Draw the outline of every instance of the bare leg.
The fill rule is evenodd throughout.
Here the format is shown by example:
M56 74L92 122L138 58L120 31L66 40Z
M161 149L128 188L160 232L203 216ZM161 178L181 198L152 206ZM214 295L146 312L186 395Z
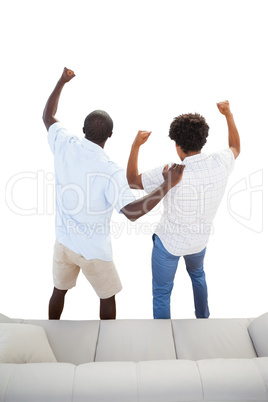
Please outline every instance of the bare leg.
M60 319L63 310L65 294L66 294L68 290L60 290L54 287L53 293L50 300L49 305L49 319Z
M107 299L100 299L100 318L101 320L114 319L116 318L116 309L115 296L113 296Z

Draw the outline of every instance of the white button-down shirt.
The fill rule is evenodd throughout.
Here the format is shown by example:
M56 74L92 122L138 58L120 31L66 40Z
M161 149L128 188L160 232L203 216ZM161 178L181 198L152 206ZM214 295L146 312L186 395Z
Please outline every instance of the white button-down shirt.
M48 133L48 141L54 157L56 196L56 239L65 246L88 259L96 258L107 261L112 261L112 250L110 234L110 220L114 208L119 212L125 206L136 199L128 185L124 171L108 158L102 147L84 138L82 140L68 133L66 129L58 122L50 126Z
M181 181L174 187L170 190L164 198L164 211L160 221L155 232L160 238L167 251L176 256L180 256L197 253L206 247L212 228L212 223L223 196L227 183L228 177L232 170L234 165L234 154L229 148L221 152L208 155L202 153L187 157L183 161L185 167ZM162 167L146 172L142 174L142 181L144 189L148 194L163 182Z

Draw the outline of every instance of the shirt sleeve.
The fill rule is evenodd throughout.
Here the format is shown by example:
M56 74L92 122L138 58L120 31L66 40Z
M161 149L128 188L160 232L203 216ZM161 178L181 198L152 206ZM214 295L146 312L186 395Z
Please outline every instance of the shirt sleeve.
M115 173L111 175L105 194L106 198L110 205L111 205L116 209L119 214L122 208L136 200L129 186L123 169L118 169Z
M235 159L234 155L231 149L229 148L226 149L220 152L214 154L214 158L218 161L219 164L223 164L225 166L228 175L231 173L234 167Z
M79 138L70 134L63 126L60 122L56 122L49 127L48 134L48 142L51 150L53 154L54 155L60 151L62 151L67 144L78 140L79 142Z
M146 193L150 193L154 190L164 182L164 179L162 173L165 165L155 169L142 173L142 176L141 176L143 187ZM169 166L170 168L170 163Z

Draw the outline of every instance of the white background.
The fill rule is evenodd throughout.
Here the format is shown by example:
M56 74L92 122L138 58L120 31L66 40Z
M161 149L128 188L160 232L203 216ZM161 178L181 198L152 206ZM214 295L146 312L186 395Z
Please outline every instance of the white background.
M266 152L267 122L267 39L268 35L266 1L217 1L213 0L161 1L28 1L2 2L1 19L1 210L0 312L12 317L27 318L46 318L48 302L53 288L51 271L54 240L53 181L53 157L47 143L46 131L41 118L44 105L65 66L74 70L77 76L64 88L57 116L69 129L82 138L83 119L93 109L105 109L114 119L114 133L105 150L112 159L125 168L131 144L138 129L153 130L150 140L142 149L140 155L140 170L149 169L171 161L179 162L173 142L168 139L168 129L173 118L181 113L198 112L205 116L210 127L210 136L203 150L207 154L228 147L226 121L217 109L216 102L229 99L241 137L241 153L228 183L226 193L218 212L205 259L211 317L253 317L268 311L267 286L267 217L265 208L267 164ZM117 318L152 318L150 257L152 245L152 225L160 219L161 206L151 213L133 224L115 212L113 216L113 226L123 228L121 235L113 234L114 257L123 285L123 290L117 297ZM67 294L63 319L98 319L98 298L84 278L80 276L76 287ZM179 264L172 299L172 318L194 318L194 310L191 284L182 260ZM34 208L35 212L28 216L25 210ZM13 178L26 177L33 176L15 182ZM15 211L14 204L23 212Z

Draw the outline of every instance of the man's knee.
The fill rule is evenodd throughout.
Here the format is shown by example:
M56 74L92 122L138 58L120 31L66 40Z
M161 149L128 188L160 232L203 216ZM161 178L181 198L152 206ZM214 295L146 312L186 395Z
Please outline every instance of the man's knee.
M65 296L66 292L67 294L68 289L66 290L59 289L55 287L54 287L53 291L53 295L56 296L60 296L58 297L63 296Z
M114 296L104 299L100 298L100 304L104 306L105 305L109 305L114 303L115 301L115 295L112 295Z
M203 267L203 266L199 268L197 268L191 269L187 268L187 271L190 276L197 279L200 278L201 278L205 277L205 273Z
M104 320L109 319L115 319L116 317L116 310L115 295L113 295L113 296L106 299L100 299L100 319Z

